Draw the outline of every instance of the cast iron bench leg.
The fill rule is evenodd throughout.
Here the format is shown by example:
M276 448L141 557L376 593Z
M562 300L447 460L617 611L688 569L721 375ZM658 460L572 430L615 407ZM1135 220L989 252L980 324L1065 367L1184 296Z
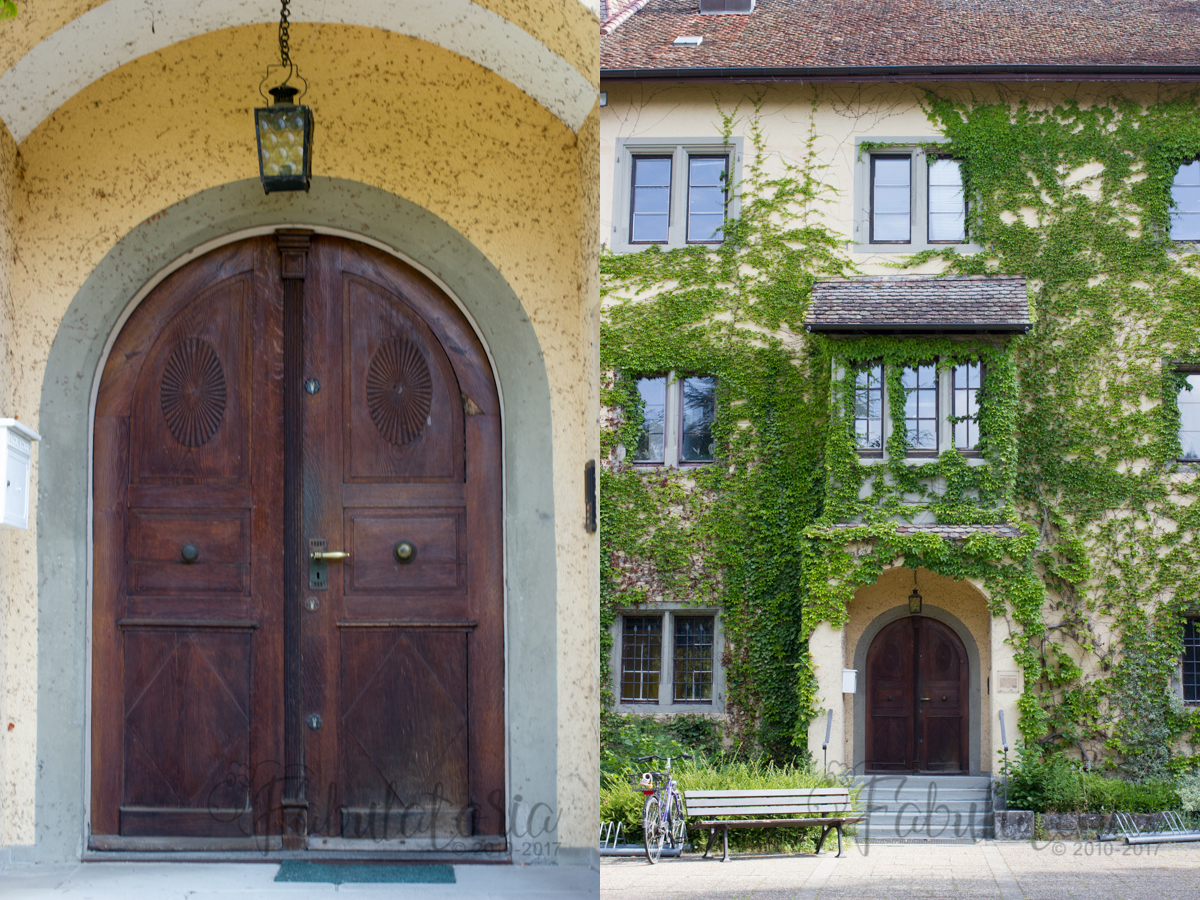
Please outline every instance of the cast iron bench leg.
M722 862L729 862L728 839L728 826L723 831L723 839L724 853Z
M823 845L832 826L823 826L822 833L818 841L814 852L818 854L822 851ZM840 831L839 833L839 839L840 837Z
M707 858L711 848L711 846L715 838L715 827L709 829L709 834L704 853L702 858Z
M836 825L838 844L838 851L837 856L839 859L842 855L843 851L842 825Z

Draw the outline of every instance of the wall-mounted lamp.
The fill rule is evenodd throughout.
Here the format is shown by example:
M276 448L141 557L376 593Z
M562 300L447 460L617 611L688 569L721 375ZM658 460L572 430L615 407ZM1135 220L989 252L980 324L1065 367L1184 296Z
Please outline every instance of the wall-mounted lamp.
M922 610L922 605L923 599L917 588L916 573L916 569L913 570L914 578L914 587L908 598L909 611L911 615L920 615Z
M306 93L308 84L290 58L288 10L289 0L281 0L281 16L279 29L280 67L287 70L282 83L268 90L273 100L272 106L254 109L261 180L265 192L309 190L311 181L313 120L312 108L295 103L297 96ZM304 92L288 83L293 76L304 83ZM264 97L262 86L271 78L270 65L266 76L260 84L259 91Z

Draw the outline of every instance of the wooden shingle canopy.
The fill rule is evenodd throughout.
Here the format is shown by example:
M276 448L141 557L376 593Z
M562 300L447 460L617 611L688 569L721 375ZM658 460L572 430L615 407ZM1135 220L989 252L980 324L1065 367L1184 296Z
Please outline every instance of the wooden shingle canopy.
M972 276L936 278L928 277L883 276L815 282L805 326L808 332L831 334L891 333L1026 333L1031 325L1025 278Z

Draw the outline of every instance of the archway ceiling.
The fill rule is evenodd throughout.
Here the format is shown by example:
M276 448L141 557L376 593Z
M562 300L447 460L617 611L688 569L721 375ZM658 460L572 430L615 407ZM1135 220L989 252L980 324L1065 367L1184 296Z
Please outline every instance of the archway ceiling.
M0 115L18 144L76 93L122 65L167 46L224 28L277 22L279 10L273 0L107 0L48 35L0 76ZM340 24L391 31L431 43L472 60L520 88L576 133L597 100L597 87L566 60L518 25L468 0L298 0L291 9L293 22Z

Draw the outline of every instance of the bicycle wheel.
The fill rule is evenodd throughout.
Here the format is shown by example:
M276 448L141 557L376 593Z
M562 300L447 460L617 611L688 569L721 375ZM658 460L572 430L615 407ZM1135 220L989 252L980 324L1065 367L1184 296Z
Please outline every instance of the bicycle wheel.
M646 799L643 811L643 823L645 854L648 861L652 864L658 863L666 834L662 808L659 796L655 794L650 796Z
M681 850L686 842L687 825L682 798L678 792L673 790L670 796L668 811L668 821L669 833L667 839L668 846Z

